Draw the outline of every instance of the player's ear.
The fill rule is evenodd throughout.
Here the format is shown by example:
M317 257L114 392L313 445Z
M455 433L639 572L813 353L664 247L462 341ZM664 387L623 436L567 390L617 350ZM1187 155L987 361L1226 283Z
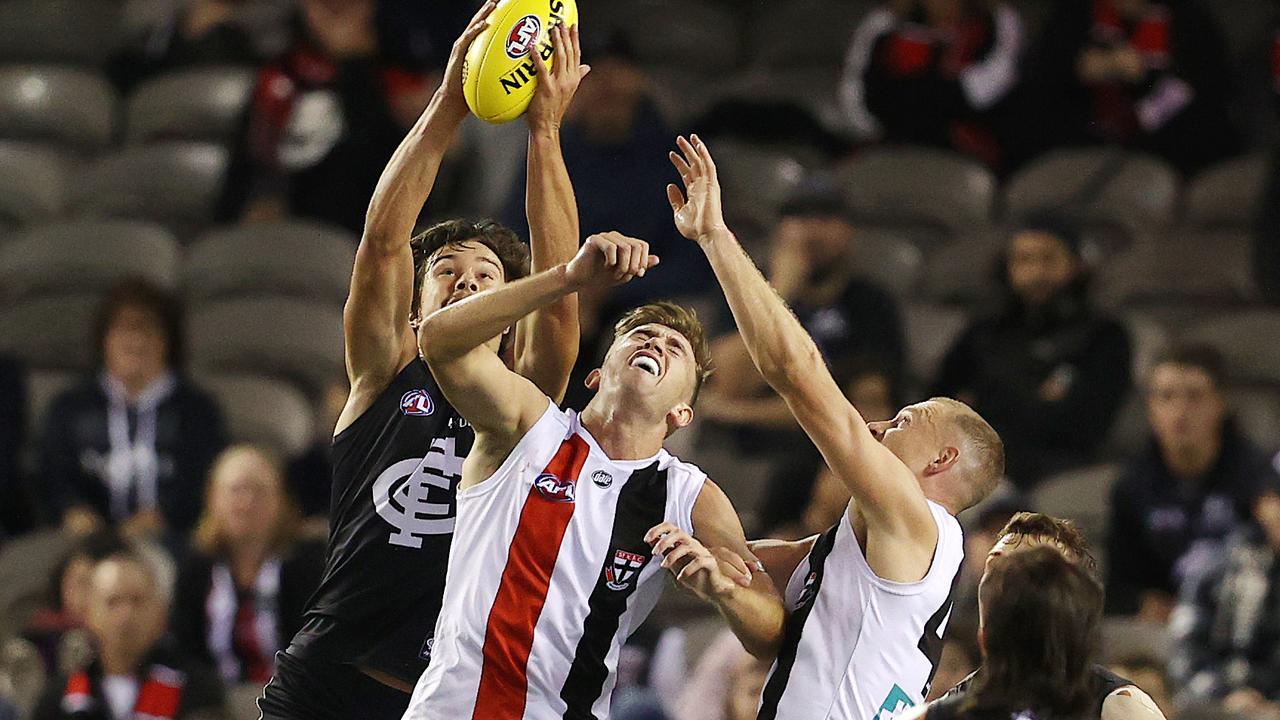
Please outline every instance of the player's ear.
M602 372L599 368L591 370L584 380L584 385L590 390L595 391L599 389Z
M932 475L944 472L954 466L958 460L960 454L958 448L951 446L944 446L938 453L934 460L925 468L925 475Z
M668 428L668 435L676 430L686 427L691 424L694 418L694 412L691 406L686 403L681 403L668 412L666 417Z

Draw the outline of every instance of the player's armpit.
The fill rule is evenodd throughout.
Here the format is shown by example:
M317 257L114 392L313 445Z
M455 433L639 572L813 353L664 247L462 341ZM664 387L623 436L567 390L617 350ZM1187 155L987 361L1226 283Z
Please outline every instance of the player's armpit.
M1165 720L1165 716L1147 694L1135 686L1130 685L1119 688L1107 696L1103 703L1101 715L1101 720Z
M773 582L780 589L785 588L794 572L811 550L818 537L817 535L797 541L788 541L769 539L748 541L749 552L753 553Z

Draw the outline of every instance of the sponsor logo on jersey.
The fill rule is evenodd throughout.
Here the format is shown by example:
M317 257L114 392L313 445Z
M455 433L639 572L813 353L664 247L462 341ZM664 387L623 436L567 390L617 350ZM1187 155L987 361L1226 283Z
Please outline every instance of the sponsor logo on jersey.
M619 549L615 551L611 564L605 569L606 583L607 588L614 591L621 591L629 588L640 570L648 560L647 556Z
M374 509L379 516L395 529L388 537L389 544L411 548L421 548L425 536L452 534L454 527L456 511L452 496L460 480L463 459L456 454L456 438L435 438L424 458L411 458L392 464L377 477L372 486ZM428 499L434 487L435 502Z
M419 656L420 659L429 662L433 648L434 642L434 636L428 636L425 641L420 651Z
M818 576L816 571L811 571L805 580L803 585L802 590L797 602L797 607L804 607L812 602L816 594L815 586Z
M423 389L417 389L406 392L400 400L400 408L403 414L410 416L422 417L429 416L435 412L434 403L429 393Z
M535 479L534 486L544 498L552 502L569 503L575 502L575 492L576 488L573 482L563 480L550 473L542 473Z
M591 480L596 486L602 489L610 487L613 481L613 478L611 474L603 470L597 470L591 474Z
M915 705L907 693L899 686L895 684L876 714L871 720L891 720Z
M516 22L508 36L505 47L507 55L513 59L524 57L534 46L541 32L541 21L537 15L527 15Z

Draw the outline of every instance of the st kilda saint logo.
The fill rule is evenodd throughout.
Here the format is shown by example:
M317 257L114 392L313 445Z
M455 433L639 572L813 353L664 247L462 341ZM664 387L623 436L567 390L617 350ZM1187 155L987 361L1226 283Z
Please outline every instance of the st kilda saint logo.
M410 416L424 417L431 415L434 411L434 404L428 392L422 389L410 390L403 395L400 401L400 408L403 414Z
M534 46L541 33L541 21L537 15L527 15L516 22L508 36L505 47L507 55L512 59L516 59L526 56Z
M551 473L542 473L535 479L534 486L543 497L551 502L566 503L575 503L575 486L573 482L563 480Z
M619 549L615 551L611 564L605 570L606 588L615 591L621 591L629 588L637 574L645 564L647 560L647 556Z

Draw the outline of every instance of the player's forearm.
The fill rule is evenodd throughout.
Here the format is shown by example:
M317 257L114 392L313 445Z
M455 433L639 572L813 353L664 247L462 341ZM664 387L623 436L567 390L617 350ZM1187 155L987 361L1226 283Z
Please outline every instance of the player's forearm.
M528 148L528 177L526 203L530 232L532 271L536 273L570 261L578 249L579 219L574 190L562 155L558 129L536 127L531 130ZM570 294L534 312L521 323L522 341L519 345L518 370L552 398L562 398L579 348L578 296Z
M757 268L731 232L725 230L699 241L721 286L748 351L761 374L770 385L783 394L825 367L820 352L805 329Z
M418 217L433 187L442 160L449 148L466 112L465 107L436 95L393 154L378 182L366 214L364 242L377 244L389 252L394 252L409 240Z
M770 659L776 654L782 640L785 621L785 612L781 600L774 592L751 588L736 587L730 591L717 597L715 601L717 608L747 651L757 658Z
M430 363L440 363L456 359L505 332L530 313L557 301L579 289L570 282L565 265L557 265L551 269L492 290L477 294L437 311L424 319L419 338L431 337L431 341L420 346L423 355Z

